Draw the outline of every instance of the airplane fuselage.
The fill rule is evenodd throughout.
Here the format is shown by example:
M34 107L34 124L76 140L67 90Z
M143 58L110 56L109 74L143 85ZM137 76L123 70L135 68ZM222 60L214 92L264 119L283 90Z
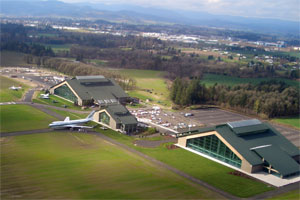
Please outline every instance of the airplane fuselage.
M68 125L76 125L88 122L89 121L91 121L87 119L83 119L81 120L75 120L64 122L66 121L59 121L51 122L53 123L49 124L49 127L53 128L58 127L62 127Z

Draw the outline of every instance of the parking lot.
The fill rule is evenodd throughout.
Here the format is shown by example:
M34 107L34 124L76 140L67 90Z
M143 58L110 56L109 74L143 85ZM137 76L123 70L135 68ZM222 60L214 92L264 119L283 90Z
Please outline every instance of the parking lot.
M195 110L187 111L186 112L182 111L175 112L165 111L161 109L156 110L151 107L140 109L130 109L133 115L140 119L145 119L153 125L155 125L159 130L163 132L162 127L175 130L176 131L180 131L181 128L210 126L214 126L219 124L223 124L229 122L242 120L251 119L250 117L240 114L216 108L211 108ZM280 125L276 124L271 125L281 133L289 140L298 147L300 147L300 134L298 130ZM191 113L192 116L185 117L185 113ZM164 132L168 132L167 129Z

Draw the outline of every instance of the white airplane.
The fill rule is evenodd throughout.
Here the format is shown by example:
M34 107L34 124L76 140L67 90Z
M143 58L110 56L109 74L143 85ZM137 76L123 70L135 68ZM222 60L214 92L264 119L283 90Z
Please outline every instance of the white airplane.
M95 111L93 111L84 119L72 120L71 121L69 117L66 117L64 121L55 121L49 124L49 127L55 129L62 129L67 128L74 129L78 128L79 129L88 129L93 128L95 127L85 126L79 125L90 121L93 119L93 114L94 116Z
M40 97L40 98L45 99L49 99L49 93L45 94L41 94Z
M23 87L18 87L13 86L9 87L9 89L18 91L18 90L22 88Z

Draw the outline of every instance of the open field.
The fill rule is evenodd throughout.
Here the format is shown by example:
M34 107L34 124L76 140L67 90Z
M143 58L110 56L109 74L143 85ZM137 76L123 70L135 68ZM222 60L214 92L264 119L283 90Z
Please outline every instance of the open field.
M250 83L256 85L263 81L268 81L273 80L282 81L286 83L288 85L293 86L299 88L300 83L298 81L280 78L242 78L234 77L223 75L209 74L205 74L202 80L202 83L206 84L208 86L212 86L216 83L226 85L233 86L239 84L245 84Z
M25 92L29 87L26 85L20 82L13 79L8 78L3 76L0 76L0 102L6 102L19 100ZM12 86L19 87L21 87L23 88L16 91L17 90L11 90L8 88Z
M24 57L26 54L18 52L8 51L1 51L0 54L0 66L4 67L21 66L37 66L34 64L28 64L25 62Z
M163 78L164 72L151 70L143 70L125 69L121 69L123 70L118 70L120 73L125 75L136 80L137 89L129 92L129 95L139 98L145 101L147 99L152 99L154 104L155 103L170 106L171 102L169 98L169 93L168 86L165 79Z
M44 99L40 98L40 94L44 94L44 92L39 92L36 96L35 100L34 98L33 101L34 103L38 103L43 104L50 105L58 107L63 107L67 106L67 108L77 110L81 110L81 107L73 105L75 104L73 103L65 100L53 95L49 95L50 98L48 99Z
M55 54L56 53L59 51L70 51L70 49L72 45L73 44L63 44L59 45L58 43L58 45L54 44L40 44L43 45L47 47L51 47Z
M48 124L56 119L52 117L33 107L26 105L4 105L0 106L1 111L0 114L1 118L0 119L0 131L3 132L10 132L19 131L32 130L37 129L48 128Z
M271 199L274 200L299 200L300 198L300 194L299 190L296 190L292 191L276 196L272 198L268 198L271 200Z
M138 147L133 145L134 138L121 134L111 130L104 131L100 129L97 129L102 133L143 153L155 158L188 174L192 176L208 183L231 194L241 197L248 197L274 189L260 182L250 179L229 174L234 171L229 168L217 163L200 156L179 148L171 150L167 149L165 144L160 146L156 148L146 148Z
M296 128L300 129L300 118L298 117L294 117L290 118L277 118L272 120L272 121L277 122L279 123L288 125L293 127Z
M1 199L109 199L205 199L221 199L222 197L197 185L191 183L185 179L169 171L152 164L146 160L107 142L94 135L76 133L60 132L53 132L48 133L2 138L1 143Z

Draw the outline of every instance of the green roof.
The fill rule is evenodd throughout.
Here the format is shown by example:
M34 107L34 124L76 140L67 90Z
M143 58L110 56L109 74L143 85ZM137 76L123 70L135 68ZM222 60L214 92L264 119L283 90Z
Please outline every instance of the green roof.
M126 125L127 124L136 124L138 123L136 119L127 109L127 108L120 104L117 104L113 105L108 105L105 109L112 117L117 123L121 123Z
M197 131L191 132L185 132L176 135L179 137L184 137L182 136L197 134L215 130L217 132L235 149L252 165L258 165L263 164L262 158L255 152L250 149L255 149L256 147L270 145L272 146L272 151L275 147L277 152L283 152L278 155L287 155L282 159L288 160L287 156L291 158L295 156L300 155L299 149L288 140L275 129L267 123L262 123L253 125L236 127L232 128L229 124L224 124L213 127L204 128ZM279 156L275 153L269 153L267 158L264 158L270 163L276 160L280 163L281 156ZM276 165L280 167L277 170L284 175L288 171L282 169L288 168L288 165L283 162L282 163L283 166ZM295 168L293 166L292 172ZM299 166L297 163L298 167L299 172Z
M265 159L272 167L278 171L284 176L298 172L299 172L299 164L293 159L285 152L275 145L271 145L269 146L264 146L260 148L253 149L259 156Z
M117 99L123 98L128 96L124 91L115 81L111 79L105 78L102 76L91 76L93 77L85 76L87 77L83 76L75 78L66 81L79 96L82 100L89 100L94 99L97 103L102 104L99 102L106 103L115 103Z

